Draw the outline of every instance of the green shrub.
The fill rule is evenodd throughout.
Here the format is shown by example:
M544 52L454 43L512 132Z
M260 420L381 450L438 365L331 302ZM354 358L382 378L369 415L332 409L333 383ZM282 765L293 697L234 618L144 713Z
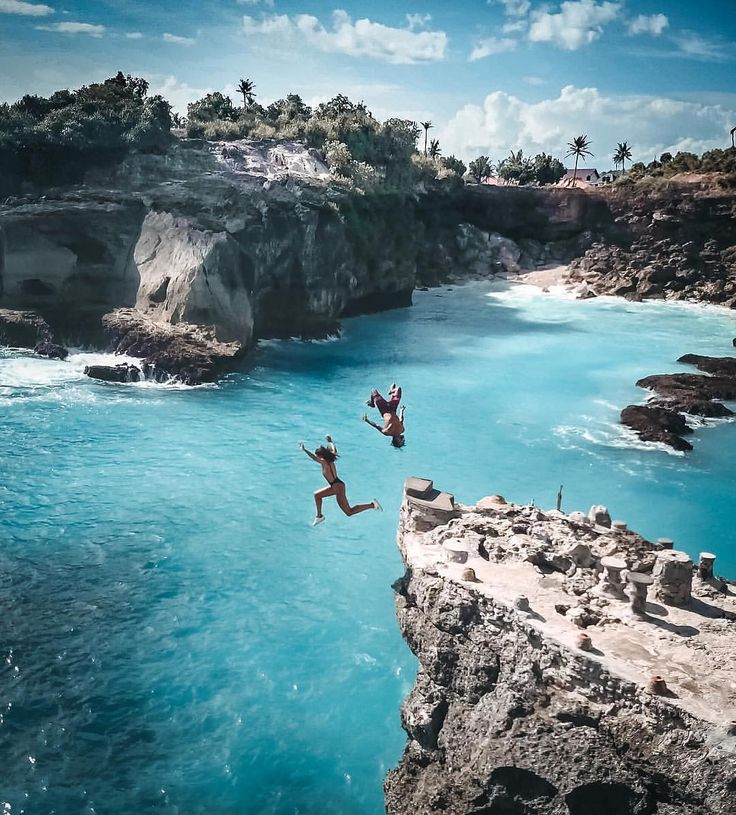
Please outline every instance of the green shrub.
M26 96L12 105L0 105L0 161L4 171L0 180L0 190L9 190L25 179L44 184L77 180L87 168L119 159L128 151L164 152L171 141L171 106L160 96L147 96L148 82L119 72L115 77L83 87L75 91L61 90L48 97Z

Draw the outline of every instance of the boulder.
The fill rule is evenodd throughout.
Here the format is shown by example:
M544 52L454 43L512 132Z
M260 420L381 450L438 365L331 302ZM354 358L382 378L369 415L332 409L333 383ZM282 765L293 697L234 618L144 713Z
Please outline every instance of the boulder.
M680 373L648 376L638 381L636 386L652 390L665 399L676 401L699 401L715 399L730 400L736 399L736 377L724 376L707 376L698 374Z
M103 317L103 326L111 338L113 351L144 359L144 367L154 379L170 377L185 384L194 385L215 381L230 365L244 353L244 347L238 342L225 343L218 340L213 329L206 326L179 323L175 325L156 321L134 309L120 309Z
M131 382L138 382L141 378L141 369L134 365L124 363L112 366L108 365L93 365L85 367L84 372L87 376L101 381L122 383Z
M736 378L736 357L712 357L693 354L685 354L678 359L678 362L693 365L703 372L717 376L723 377Z
M52 359L58 359L65 360L68 356L69 352L67 348L55 343L49 339L43 339L34 347L34 351L37 355Z
M680 436L693 432L682 415L674 411L663 407L647 405L630 405L621 412L621 422L635 431L643 441L663 443L679 451L685 451L692 450L692 445Z
M36 311L25 311L5 309L0 309L0 344L12 347L33 349L44 341L50 340L52 333L48 324Z
M611 517L607 508L602 505L592 505L587 516L593 524L610 528L611 526Z

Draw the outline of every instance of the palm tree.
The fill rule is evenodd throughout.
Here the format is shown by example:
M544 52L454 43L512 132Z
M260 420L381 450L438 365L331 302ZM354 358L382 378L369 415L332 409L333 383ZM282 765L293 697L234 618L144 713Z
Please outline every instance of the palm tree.
M440 147L439 140L434 139L430 141L428 154L432 159L437 160L442 152Z
M253 81L249 79L241 79L237 87L238 92L243 95L243 103L244 109L255 102L255 85Z
M422 127L425 131L424 155L427 156L427 150L428 130L433 126L431 121L427 121L420 123Z
M568 143L568 151L564 157L568 157L575 156L575 166L573 178L573 184L575 184L577 177L577 172L578 162L581 157L593 156L593 155L589 148L591 146L586 134L576 137L572 141Z
M631 149L627 142L619 143L618 142L616 151L613 157L616 164L622 164L622 169L625 173L625 161L633 159Z

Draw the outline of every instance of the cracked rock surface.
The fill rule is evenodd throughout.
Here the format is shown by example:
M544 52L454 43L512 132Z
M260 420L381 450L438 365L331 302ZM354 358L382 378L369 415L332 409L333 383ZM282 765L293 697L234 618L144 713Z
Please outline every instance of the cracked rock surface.
M600 594L602 557L623 560L629 570L651 576L663 549L609 519L603 507L593 507L590 517L509 504L496 496L446 514L432 513L405 497L397 539L407 570L395 585L397 613L403 635L420 662L416 682L401 711L408 742L399 765L389 772L385 785L387 813L447 813L451 815L669 815L680 813L723 815L736 811L736 660L734 656L736 604L733 585L717 578L701 580L693 567L692 600L683 608L663 604L652 589L644 616L632 616L627 599ZM667 695L651 692L653 675L663 678ZM591 641L591 651L580 650L581 624ZM468 554L463 563L456 561L458 551ZM471 566L476 579L465 579Z

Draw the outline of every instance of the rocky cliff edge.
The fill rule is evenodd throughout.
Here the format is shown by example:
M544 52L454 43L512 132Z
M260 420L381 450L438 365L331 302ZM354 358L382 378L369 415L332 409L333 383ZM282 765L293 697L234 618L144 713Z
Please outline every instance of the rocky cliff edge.
M431 482L410 480L401 512L398 542L407 570L395 586L397 613L403 635L420 662L416 682L401 711L408 741L400 764L386 777L387 813L450 813L454 815L662 815L692 813L723 815L736 811L736 635L736 598L733 585L713 576L713 556L704 552L697 566L667 540L651 543L610 518L604 507L594 507L587 516L509 504L496 495L468 508L432 488Z

